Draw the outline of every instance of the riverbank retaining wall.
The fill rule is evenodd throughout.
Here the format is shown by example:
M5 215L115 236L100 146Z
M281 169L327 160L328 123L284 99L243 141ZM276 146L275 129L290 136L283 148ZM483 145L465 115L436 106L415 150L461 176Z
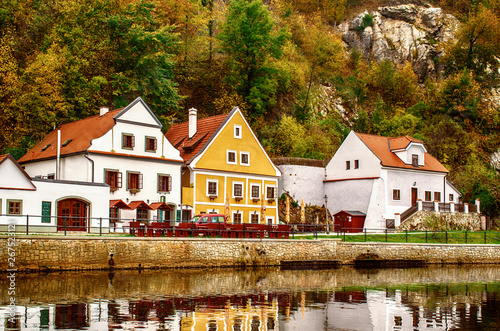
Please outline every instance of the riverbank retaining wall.
M17 236L15 249L7 247L11 242L5 236L0 238L0 270L16 269L20 271L51 270L115 269L156 268L222 267L279 265L283 261L337 261L341 264L353 264L358 259L415 260L431 264L444 263L500 263L500 245L455 245L433 244L379 243L345 243L335 239L327 240L218 239L192 238L111 238L67 237L41 237Z

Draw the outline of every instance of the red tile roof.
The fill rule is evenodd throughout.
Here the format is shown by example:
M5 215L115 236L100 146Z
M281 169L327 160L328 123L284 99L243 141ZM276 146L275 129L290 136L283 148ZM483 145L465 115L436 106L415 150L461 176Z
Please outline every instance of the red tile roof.
M392 152L393 150L404 149L412 142L424 144L421 141L407 136L394 138L367 134L357 133L356 134L365 144L380 160L383 166L392 167L423 170L428 171L445 172L449 172L439 161L427 152L424 155L424 166L414 167L413 165L404 163L396 154Z
M168 131L165 136L171 143L171 144L181 152L181 156L187 164L204 149L205 146L218 131L226 119L231 114L223 114L197 120L197 129L196 133L192 138L188 138L189 130L189 122L185 122L173 125Z
M102 136L113 127L115 123L114 118L122 109L118 109L106 112L103 116L97 115L88 118L65 124L60 126L61 134L61 144L67 141L70 142L65 146L61 147L61 155L65 155L85 151L91 146L91 141ZM23 163L36 160L56 157L57 151L57 128L48 135L38 144L25 155L19 159L19 163Z
M156 210L159 209L165 211L171 211L173 210L169 205L164 202L154 202L149 205L152 210Z

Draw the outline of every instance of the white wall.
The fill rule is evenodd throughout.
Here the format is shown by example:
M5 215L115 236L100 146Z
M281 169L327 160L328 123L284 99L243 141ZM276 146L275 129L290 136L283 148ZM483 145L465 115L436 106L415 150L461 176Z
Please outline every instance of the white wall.
M432 191L432 202L434 199L434 192L440 192L441 196L441 202L444 202L444 183L445 174L441 173L418 171L413 171L410 169L399 169L393 168L384 170L384 178L386 178L386 194L385 199L387 202L386 218L393 219L395 213L401 213L411 207L411 188L417 188L417 199L425 200L425 191ZM400 201L393 200L393 189L400 189Z
M328 198L328 209L332 215L342 210L357 211L367 213L375 179L366 179L364 180L350 180L330 182L325 182L324 187L324 191Z
M380 176L380 161L362 141L356 135L352 130L326 167L326 180L337 179L361 178L370 177L376 177ZM354 161L359 160L359 168L355 170ZM346 170L346 161L350 161L350 169Z
M286 192L287 192L297 201L301 201L302 198L306 204L309 204L321 206L325 204L323 182L325 175L325 168L321 167L317 167L296 165L280 165L278 167L282 173L282 174L278 181L278 196Z
M41 223L41 217L42 201L47 201L51 202L51 216L57 216L57 202L62 199L73 198L84 200L90 204L90 218L103 218L103 227L108 227L109 207L109 186L97 184L94 185L90 184L83 185L71 182L47 180L42 180L34 179L33 183L36 187L36 191L12 190L0 189L1 209L2 214L7 214L7 200L22 200L22 215L30 215L29 220L29 225L58 225L55 217L51 218L51 223ZM10 216L0 216L0 223L3 225L8 224L10 220L16 220L19 225L26 225L26 217ZM99 223L98 219L91 220L91 226L99 227Z

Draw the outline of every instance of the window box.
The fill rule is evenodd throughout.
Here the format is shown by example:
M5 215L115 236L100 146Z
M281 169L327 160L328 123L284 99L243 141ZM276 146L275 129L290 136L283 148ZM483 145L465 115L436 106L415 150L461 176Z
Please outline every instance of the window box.
M216 199L218 196L216 195L210 195L208 196L210 200Z
M130 191L129 189L130 193L134 195L140 191L140 189L130 189Z
M275 199L273 198L269 198L267 201L270 203L274 203Z
M243 197L242 196L237 196L233 198L237 201L239 201L243 200Z
M113 192L117 191L118 189L118 187L110 187L110 191Z
M252 198L252 201L255 202L259 202L260 200L260 198L254 198L256 197Z

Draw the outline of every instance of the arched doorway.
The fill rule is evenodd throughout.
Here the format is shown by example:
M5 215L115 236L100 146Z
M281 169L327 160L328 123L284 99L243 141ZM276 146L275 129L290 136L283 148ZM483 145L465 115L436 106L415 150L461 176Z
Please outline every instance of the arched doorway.
M89 203L79 199L72 198L70 199L65 199L58 202L58 231L66 230L69 231L86 231L89 213Z

